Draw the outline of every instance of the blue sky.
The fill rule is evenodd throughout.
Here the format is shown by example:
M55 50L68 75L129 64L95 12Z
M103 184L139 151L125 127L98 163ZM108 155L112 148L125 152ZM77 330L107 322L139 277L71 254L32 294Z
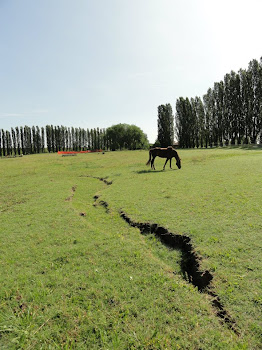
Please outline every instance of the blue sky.
M90 128L97 127L104 128L119 123L136 124L147 134L150 141L154 142L157 136L157 108L159 104L171 103L174 113L176 100L180 96L188 97L202 96L213 83L222 79L227 72L241 68L247 68L250 59L259 59L262 55L261 26L262 0L256 0L183 0L4 0L0 0L0 128L9 129L16 126L33 125L44 126L48 124Z

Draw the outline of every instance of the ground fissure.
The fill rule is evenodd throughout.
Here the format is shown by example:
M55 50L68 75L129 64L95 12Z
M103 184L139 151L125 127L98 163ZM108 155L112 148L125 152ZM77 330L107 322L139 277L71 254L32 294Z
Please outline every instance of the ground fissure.
M137 222L131 219L124 211L120 210L119 213L122 219L132 227L137 227L142 235L153 234L167 247L180 250L181 254L181 270L186 281L199 289L199 292L207 294L211 298L211 303L215 311L216 315L220 320L224 324L236 334L239 335L239 331L234 320L223 305L212 284L213 276L210 271L201 269L200 263L202 259L200 255L194 249L191 238L186 235L176 234L171 232L164 227L155 223L146 222L146 223ZM99 201L100 195L96 195L93 197L95 201L94 206L98 204L104 207L107 213L109 212L109 205L106 201L100 200ZM107 185L111 185L113 183L103 178L88 176L102 181Z
M71 192L72 192L70 196L65 199L65 201L72 201L74 194L76 190L77 186L76 185L72 187Z
M109 181L105 178L92 176L90 175L82 175L78 177L87 177L95 179L97 179L103 182L107 185L110 185L114 182L110 181Z
M130 226L138 228L143 235L152 233L165 245L173 249L179 249L182 255L181 264L181 268L184 276L187 281L197 287L200 292L205 293L211 298L211 302L216 312L216 314L222 322L226 324L235 334L239 335L239 332L237 328L236 323L230 315L225 309L219 297L215 292L211 284L213 277L213 275L207 270L202 271L200 264L201 258L194 249L190 236L172 233L162 226L155 224L135 222L124 212L120 210L120 215Z

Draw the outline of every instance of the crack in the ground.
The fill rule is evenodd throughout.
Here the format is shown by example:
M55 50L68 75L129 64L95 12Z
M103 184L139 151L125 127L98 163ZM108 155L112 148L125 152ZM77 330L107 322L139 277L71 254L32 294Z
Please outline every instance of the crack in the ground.
M210 284L213 277L208 270L201 271L200 266L200 258L193 248L190 237L185 235L175 234L170 232L165 228L156 224L144 223L140 223L132 221L127 215L127 214L122 211L121 210L120 215L130 226L139 228L141 234L153 233L159 238L162 243L171 248L181 250L182 254L182 261L181 265L183 273L186 279L196 287L197 287L200 292L204 291Z
M151 233L158 237L163 244L173 249L180 249L182 256L181 263L181 267L185 280L198 288L199 292L207 294L211 299L211 303L216 312L216 315L222 323L226 324L238 337L240 334L235 321L225 309L218 296L211 285L213 275L207 270L201 271L200 262L202 259L194 249L190 236L171 233L164 227L157 224L143 223L133 221L124 211L120 211L120 215L130 226L138 228L141 234L143 235ZM107 213L109 212L109 206L107 202L100 200L98 204L105 208ZM109 185L113 183L103 178L88 176L86 176L98 179ZM94 206L97 206L97 202L100 196L101 195L96 195L93 197L95 201Z
M81 175L78 177L87 177L95 179L97 179L103 182L107 185L112 185L113 182L111 181L109 181L105 178L92 176L90 175Z
M102 206L106 209L106 213L109 213L108 203L102 200L101 199L98 203L97 201L100 197L100 195L96 194L98 195L96 195L92 198L96 201L93 204L94 207L97 207L97 205L101 205Z
M64 200L66 201L72 201L73 195L74 197L74 193L76 190L77 186L75 186L77 185L73 186L71 190L72 192L72 194L68 197Z
M170 232L165 228L157 224L143 223L136 222L130 219L126 213L120 210L120 215L130 226L139 228L141 234L146 235L144 234L152 233L159 238L162 243L173 249L178 249L182 252L181 268L187 281L197 287L199 291L205 293L211 297L212 306L215 308L217 317L231 329L235 334L239 335L239 332L237 328L236 323L225 309L221 302L219 297L212 288L211 283L213 276L208 270L202 271L200 265L201 258L194 249L190 237L183 235L175 234Z

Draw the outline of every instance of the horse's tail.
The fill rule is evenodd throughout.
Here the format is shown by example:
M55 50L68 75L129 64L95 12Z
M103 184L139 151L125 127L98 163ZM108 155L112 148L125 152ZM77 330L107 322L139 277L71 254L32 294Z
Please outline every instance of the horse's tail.
M145 164L148 165L150 164L152 155L151 150L149 150L149 159L147 163Z

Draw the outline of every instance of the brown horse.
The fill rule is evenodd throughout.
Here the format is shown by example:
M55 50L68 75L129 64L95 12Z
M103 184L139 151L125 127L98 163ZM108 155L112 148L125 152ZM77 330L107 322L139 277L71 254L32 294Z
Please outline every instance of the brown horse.
M172 146L168 146L167 148L158 148L160 147L153 148L149 150L149 159L146 165L149 165L151 161L151 168L155 170L154 161L157 155L158 156L162 158L166 158L166 161L164 165L163 170L165 169L166 164L169 159L170 161L170 167L172 170L171 164L172 158L175 157L176 159L176 164L179 169L181 168L181 160L178 155L178 154L175 149L172 148Z

